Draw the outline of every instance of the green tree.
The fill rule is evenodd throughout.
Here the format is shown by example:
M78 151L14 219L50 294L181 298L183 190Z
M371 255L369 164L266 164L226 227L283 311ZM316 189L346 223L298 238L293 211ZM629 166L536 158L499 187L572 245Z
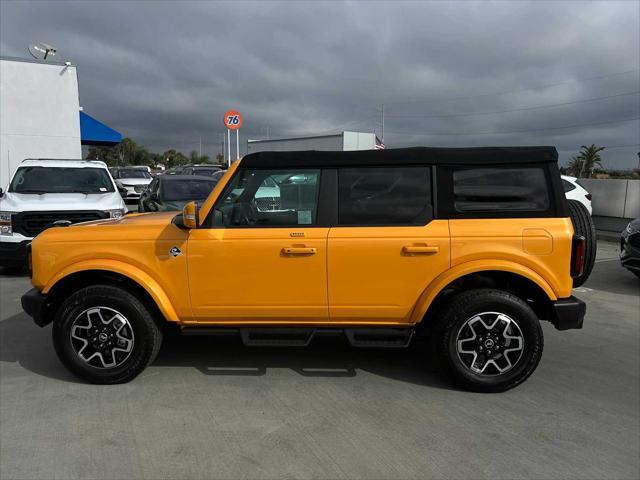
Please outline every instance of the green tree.
M192 150L189 157L190 164L206 164L211 163L210 160L209 156L205 155L200 155L197 150Z
M578 177L582 170L583 161L577 156L573 156L570 160L566 169L566 174L571 176Z
M88 159L102 160L110 166L141 165L153 165L153 160L148 151L142 146L138 144L133 140L129 138L124 138L120 143L112 147L107 147L95 146L90 148L86 157Z
M577 158L580 158L581 167L578 175L575 176L589 178L593 175L593 170L597 167L603 170L601 154L599 153L606 148L592 144L588 146L584 145L581 146L581 150Z
M171 168L187 164L189 160L185 155L179 152L174 149L166 150L162 155L162 160L166 168Z

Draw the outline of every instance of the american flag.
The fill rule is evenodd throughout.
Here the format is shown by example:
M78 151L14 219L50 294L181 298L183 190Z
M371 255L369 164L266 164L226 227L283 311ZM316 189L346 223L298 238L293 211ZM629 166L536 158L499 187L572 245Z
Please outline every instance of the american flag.
M376 136L375 139L375 148L376 150L380 150L385 149L385 145L383 141L381 140Z

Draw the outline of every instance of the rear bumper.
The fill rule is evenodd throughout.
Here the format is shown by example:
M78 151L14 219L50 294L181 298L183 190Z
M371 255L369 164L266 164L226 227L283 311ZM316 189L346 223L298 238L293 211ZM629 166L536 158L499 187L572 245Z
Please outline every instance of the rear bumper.
M32 317L34 321L38 326L42 327L49 323L46 313L46 306L47 296L43 294L36 288L33 288L21 297L21 302L23 310L30 316Z
M11 267L21 267L27 265L27 247L31 240L27 240L19 242L0 242L0 266Z
M578 329L582 328L584 319L586 312L586 304L581 300L573 296L561 299L560 299L552 303L553 311L553 317L550 322L559 330Z

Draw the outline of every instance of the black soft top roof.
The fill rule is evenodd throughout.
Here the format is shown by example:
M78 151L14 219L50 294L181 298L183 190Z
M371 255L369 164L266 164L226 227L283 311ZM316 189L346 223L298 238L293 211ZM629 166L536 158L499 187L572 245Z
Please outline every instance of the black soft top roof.
M524 164L557 162L558 155L555 147L549 146L533 146L531 147L485 147L463 148L441 148L419 147L396 149L353 151L298 151L276 152L259 152L247 155L241 161L240 168L252 167L277 168L294 166L315 167L327 167L356 165L366 165L370 166L435 164L446 165L467 165Z

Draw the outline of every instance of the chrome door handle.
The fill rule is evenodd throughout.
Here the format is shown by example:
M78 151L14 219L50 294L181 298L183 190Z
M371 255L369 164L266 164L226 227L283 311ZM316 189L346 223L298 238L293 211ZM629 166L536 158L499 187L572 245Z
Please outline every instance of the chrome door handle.
M416 245L408 245L403 247L402 251L406 254L433 254L439 252L439 246L428 246L424 245L420 246Z
M317 253L317 249L313 247L283 247L281 252L285 255L314 255Z

